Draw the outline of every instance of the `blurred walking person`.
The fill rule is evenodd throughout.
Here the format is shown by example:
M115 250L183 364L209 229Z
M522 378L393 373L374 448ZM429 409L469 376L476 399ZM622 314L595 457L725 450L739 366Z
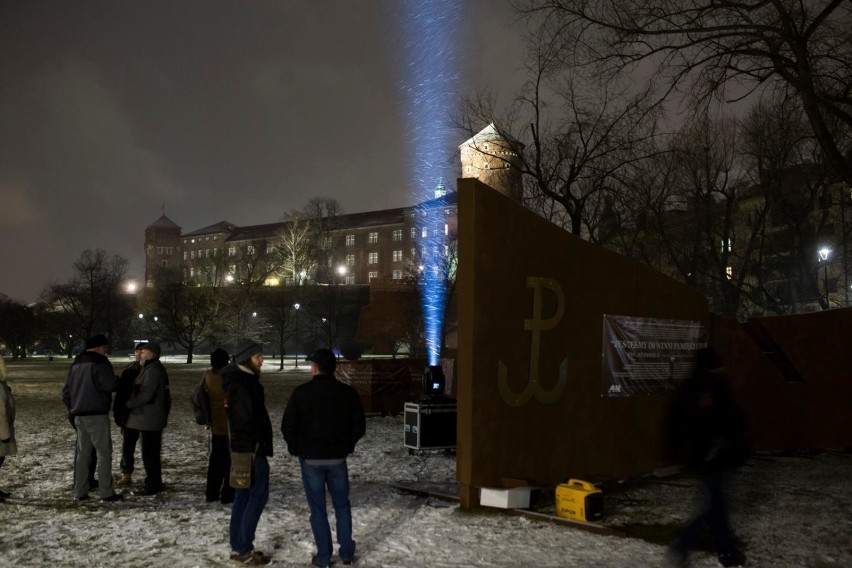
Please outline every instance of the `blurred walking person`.
M240 481L239 486L235 488L229 527L231 559L249 565L267 564L271 561L269 557L253 548L257 524L268 500L269 488L269 469L268 458L273 456L272 431L271 424L265 404L265 393L260 381L263 358L261 345L251 341L244 341L235 348L232 364L223 369L222 376L226 398L232 466L232 482ZM239 470L239 477L233 474Z
M161 350L158 343L148 342L143 345L139 357L141 371L134 381L133 394L126 404L129 411L125 427L141 432L142 458L146 474L143 489L134 493L140 495L155 495L163 490L161 454L163 431L166 427L171 406L171 397L168 374L160 361Z
M697 352L695 371L681 386L675 396L671 417L670 432L675 453L688 467L700 475L707 504L680 532L669 548L669 558L676 566L687 566L689 554L702 530L709 527L715 540L719 562L726 567L739 566L745 563L745 556L737 547L728 516L728 492L733 470L744 463L749 453L745 417L736 405L725 375L713 350L705 347Z
M229 483L229 474L231 465L228 429L228 418L225 406L226 395L223 387L222 370L229 363L229 354L224 350L220 348L213 351L210 356L211 368L205 372L203 383L209 409L207 426L211 433L211 445L207 471L206 498L207 502L219 501L224 504L229 504L233 502L234 490Z
M330 493L335 515L339 558L345 565L354 562L356 544L352 537L352 524L347 459L366 430L365 416L360 397L354 388L339 381L335 378L336 358L329 349L319 349L310 356L312 380L295 387L282 418L281 430L291 455L298 456L305 495L310 509L310 523L317 550L312 559L312 565L330 566L333 548L326 508L326 487Z
M68 410L77 434L73 495L76 500L81 501L88 499L91 453L96 452L99 483L99 495L102 501L117 501L123 498L114 491L111 471L112 459L112 446L109 415L113 393L118 386L112 365L106 356L108 341L104 335L98 334L86 340L86 350L77 357L70 368L62 392L62 398Z
M126 404L133 394L135 380L141 372L142 366L140 360L144 343L138 343L135 347L134 354L135 360L124 369L119 377L113 405L113 415L116 425L120 427L122 435L122 443L120 465L121 474L117 486L126 487L132 485L132 475L135 464L135 452L140 434L139 430L126 427L129 411Z
M15 424L16 403L15 399L10 388L6 382L6 366L3 358L0 354L0 468L1 470L6 457L16 455L17 449L15 434ZM1 489L0 490L0 502L4 501L11 494Z

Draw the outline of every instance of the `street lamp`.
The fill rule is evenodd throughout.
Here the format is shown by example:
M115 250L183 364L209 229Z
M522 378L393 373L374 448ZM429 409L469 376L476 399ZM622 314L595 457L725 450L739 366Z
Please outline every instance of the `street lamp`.
M824 300L823 309L828 309L829 307L828 271L828 260L832 251L827 247L823 247L818 250L818 257L823 266L824 272Z
M295 363L295 368L298 369L299 355L299 311L300 307L301 307L299 303L294 303L293 307L296 311L295 318L295 330L296 344Z

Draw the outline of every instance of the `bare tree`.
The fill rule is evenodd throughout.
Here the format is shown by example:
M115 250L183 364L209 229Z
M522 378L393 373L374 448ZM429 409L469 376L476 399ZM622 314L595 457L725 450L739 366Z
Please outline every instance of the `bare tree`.
M130 307L126 297L122 295L121 287L128 269L129 261L123 257L111 254L101 249L92 250L86 249L74 264L75 273L68 282L51 284L42 294L43 300L52 305L54 310L71 314L75 325L75 333L82 337L88 337L97 332L102 332L113 338L120 327L129 321Z
M156 321L151 323L154 333L163 341L179 344L187 350L187 364L192 363L195 349L200 344L215 334L222 326L224 313L223 296L223 289L216 287L200 287L185 283L176 275L165 274L162 282L157 288L150 311L158 316Z
M469 133L476 132L482 124L495 123L512 151L519 157L526 204L550 220L565 227L574 234L594 240L607 193L613 190L625 167L644 156L648 144L655 136L655 115L648 110L646 91L632 92L613 83L601 83L594 77L574 73L562 58L563 38L552 31L545 34L531 34L526 71L528 79L510 107L503 112L497 111L495 98L479 92L465 99L455 118L455 124ZM509 161L481 143L475 149L492 159Z
M789 89L797 95L813 132L829 164L852 184L852 165L845 153L848 149L845 132L852 128L852 3L842 0L745 0L629 0L621 2L598 0L515 0L515 7L545 34L560 37L554 57L579 69L590 69L606 78L650 75L658 90L658 103L667 103L685 94L702 107L712 99L735 102L763 89Z
M311 229L310 241L311 245L310 257L316 268L315 281L319 283L332 283L335 277L333 270L330 266L334 249L331 234L333 229L337 227L338 217L343 214L343 208L335 198L317 197L309 200L302 212L305 218L309 222Z
M318 263L313 251L314 228L307 214L301 211L293 210L285 216L285 223L276 241L275 256L275 262L279 270L285 275L288 282L297 285L304 285L307 279L315 275Z

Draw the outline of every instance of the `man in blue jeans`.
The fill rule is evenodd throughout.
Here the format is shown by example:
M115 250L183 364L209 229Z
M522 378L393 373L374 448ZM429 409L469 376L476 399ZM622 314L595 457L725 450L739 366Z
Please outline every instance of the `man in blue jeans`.
M346 459L366 430L364 411L357 390L335 379L336 358L329 349L318 349L308 359L311 363L312 379L294 389L283 415L281 429L290 454L299 457L303 484L310 511L310 522L317 550L312 559L313 566L330 566L333 549L331 533L326 511L326 487L331 496L336 518L336 530L340 560L347 565L354 561L356 544L352 537L352 524L347 463Z

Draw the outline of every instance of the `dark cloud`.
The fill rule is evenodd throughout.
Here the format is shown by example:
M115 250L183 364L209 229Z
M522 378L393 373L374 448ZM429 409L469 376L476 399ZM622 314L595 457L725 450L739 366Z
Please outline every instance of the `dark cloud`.
M404 112L398 91L402 34L394 26L396 0L256 1L41 1L0 0L0 291L20 300L33 301L48 281L67 279L73 262L85 248L103 248L131 259L131 273L142 276L144 227L158 217L164 202L168 216L189 231L222 220L243 224L271 222L317 195L336 197L348 212L411 205ZM505 24L511 13L507 2L478 0L470 3L460 57L465 76L460 93L479 86L508 91L516 87L521 42Z

